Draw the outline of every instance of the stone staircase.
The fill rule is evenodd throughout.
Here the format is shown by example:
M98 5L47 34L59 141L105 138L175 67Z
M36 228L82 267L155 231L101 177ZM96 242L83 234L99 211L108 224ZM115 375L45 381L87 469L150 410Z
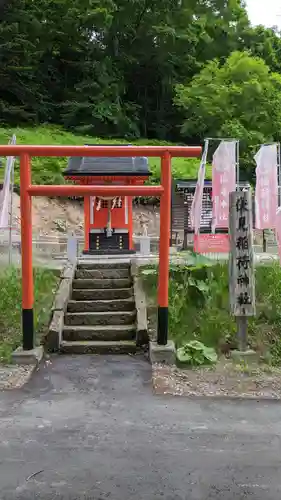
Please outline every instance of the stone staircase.
M136 351L136 310L130 261L110 262L104 262L94 263L86 260L78 263L72 285L72 290L65 314L60 344L60 351L66 353L132 353Z

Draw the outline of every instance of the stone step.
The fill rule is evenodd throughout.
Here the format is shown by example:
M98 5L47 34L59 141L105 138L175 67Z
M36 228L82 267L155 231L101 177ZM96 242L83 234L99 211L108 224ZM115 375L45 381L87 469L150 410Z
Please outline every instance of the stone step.
M113 259L100 262L87 262L87 260L78 262L77 269L95 270L110 269L124 269L129 270L131 265L130 261L124 261L112 260Z
M131 324L135 321L136 315L136 311L126 312L118 312L114 311L109 313L107 312L90 312L68 313L65 314L65 325L126 325Z
M112 325L102 326L66 326L65 324L63 331L63 340L66 341L110 341L133 340L136 338L136 329L134 325L118 325L110 326Z
M78 279L117 279L124 278L129 279L130 277L130 270L128 269L123 269L107 268L105 269L95 269L91 270L87 269L78 269L75 274L75 278Z
M78 301L91 300L106 300L125 299L133 297L133 288L125 288L117 289L119 288L111 289L97 289L90 288L86 289L72 289L72 300Z
M113 341L109 342L103 341L79 341L75 342L62 341L60 347L61 352L69 354L120 354L135 353L137 349L135 341Z
M104 289L125 288L129 288L132 286L132 282L131 278L124 278L120 279L73 279L73 289L84 289L88 288L95 289L99 288Z
M68 312L98 312L121 311L131 311L135 309L135 302L133 298L129 298L127 299L103 300L70 300L68 303L68 309L67 307Z

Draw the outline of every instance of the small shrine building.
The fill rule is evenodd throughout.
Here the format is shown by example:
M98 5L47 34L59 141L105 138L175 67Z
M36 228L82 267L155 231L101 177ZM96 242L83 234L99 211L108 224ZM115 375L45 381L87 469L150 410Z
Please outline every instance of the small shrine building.
M85 234L84 253L96 254L109 253L113 254L120 253L134 253L133 234L133 197L129 196L111 197L104 197L88 196L84 198L84 228ZM71 157L68 162L68 166L64 173L65 178L78 184L97 185L140 185L144 183L151 174L149 170L148 161L147 157Z

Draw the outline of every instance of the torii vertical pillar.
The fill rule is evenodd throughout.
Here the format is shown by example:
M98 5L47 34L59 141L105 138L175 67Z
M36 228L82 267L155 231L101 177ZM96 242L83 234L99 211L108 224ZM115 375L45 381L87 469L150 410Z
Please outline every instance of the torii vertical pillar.
M158 294L158 320L157 343L160 345L166 345L168 340L168 327L169 277L169 259L171 212L171 156L167 151L161 159L161 183L164 189L164 191L160 199L160 238L159 261Z
M132 250L134 249L133 238L133 197L129 196L131 197L127 197L128 209L128 223L129 241L129 249Z
M90 208L91 210L90 203L90 196L84 196L84 251L88 251L89 249L89 242L90 224Z
M34 331L33 292L33 277L32 254L32 206L31 197L27 190L31 184L31 177L30 158L28 154L25 153L20 155L20 195L21 217L21 234L22 278L22 320L23 342L23 350L32 350L34 346Z

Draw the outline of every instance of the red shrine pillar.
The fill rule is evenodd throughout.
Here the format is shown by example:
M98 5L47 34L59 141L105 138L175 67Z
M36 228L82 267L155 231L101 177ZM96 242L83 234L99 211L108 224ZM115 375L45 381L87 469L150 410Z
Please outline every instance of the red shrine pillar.
M129 242L129 250L133 250L134 249L133 238L133 196L132 198L131 196L127 198L128 206L128 224Z
M90 223L90 196L85 196L84 199L84 251L89 251L89 243Z

